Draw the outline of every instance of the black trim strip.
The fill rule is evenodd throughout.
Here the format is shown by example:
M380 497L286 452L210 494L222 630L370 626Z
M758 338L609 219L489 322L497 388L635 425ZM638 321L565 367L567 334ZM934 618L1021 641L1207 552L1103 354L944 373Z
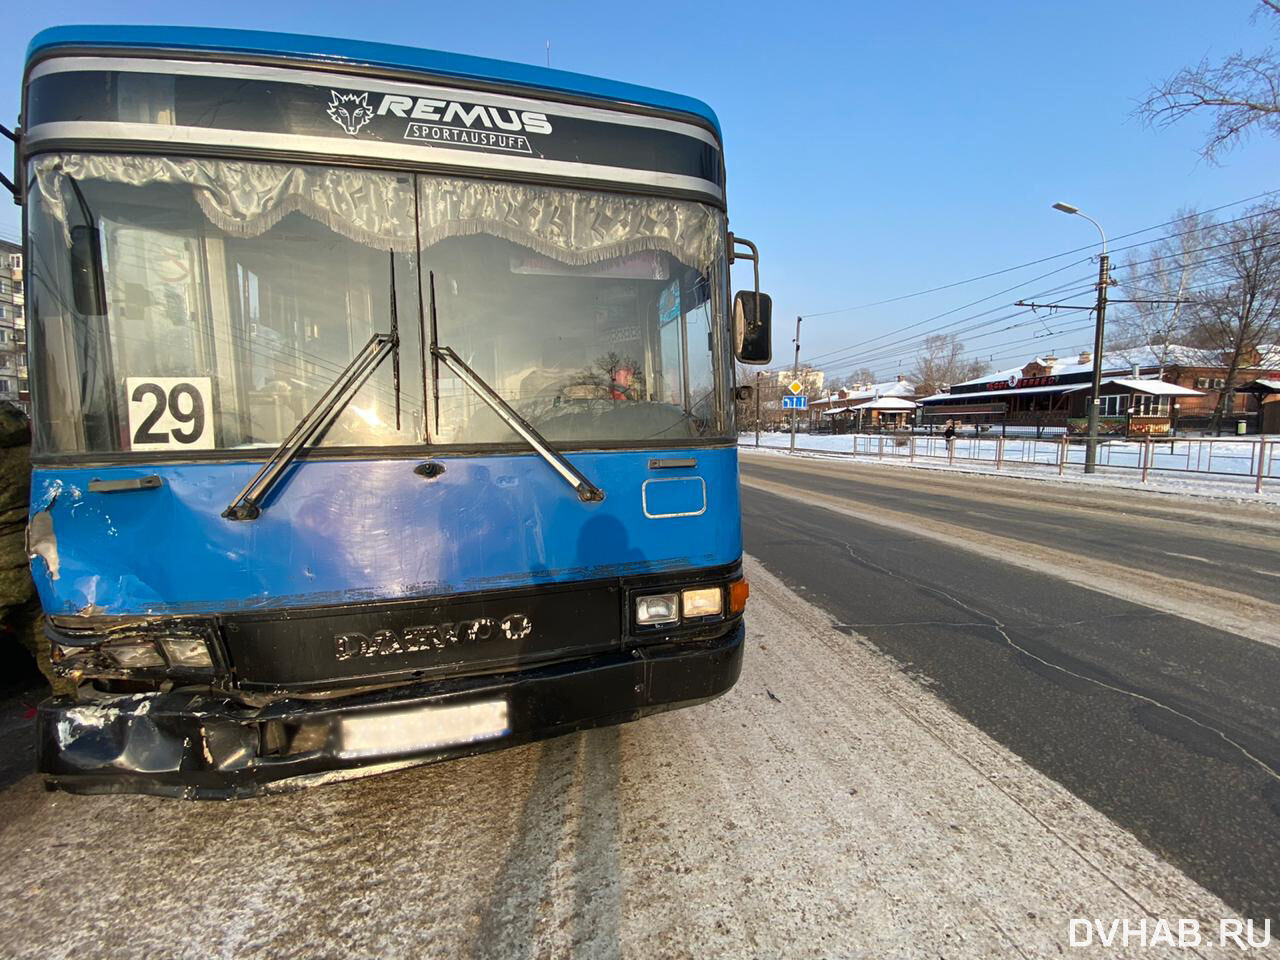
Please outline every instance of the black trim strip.
M537 456L525 444L475 444L455 446L422 445L389 447L373 446L329 448L315 447L301 451L297 460L337 461L354 460L411 460L511 456ZM148 452L36 454L31 457L31 464L36 467L156 466L211 462L236 463L262 463L272 453L272 447L250 450L189 451L181 456L164 457ZM639 453L669 449L727 449L736 447L736 440L718 437L707 439L687 439L664 441L556 442L556 448L562 452Z
M179 48L147 47L69 46L45 48L25 64L22 81L24 92L28 87L30 70L46 60L68 57L124 57L141 60L168 58L189 61L283 67L310 70L325 74L352 75L410 83L429 83L528 98L535 97L552 102L610 109L693 124L710 132L723 149L723 139L719 130L701 115L665 109L648 105L534 86L519 85L468 77L362 64L249 54L233 51L214 51Z
M232 688L248 691L320 691L398 682L412 678L477 675L565 661L591 654L673 642L690 642L723 634L742 618L738 613L637 631L631 625L633 596L658 589L675 591L703 585L722 585L741 576L740 560L730 564L652 574L549 583L436 596L303 607L245 610L217 616L233 677ZM431 631L472 622L484 617L492 628L482 640L459 631L454 642L400 653L374 654L359 652L382 631L389 631L384 642L407 642L410 630ZM501 622L514 616L526 632L516 637L498 635ZM361 648L344 657L335 655L337 637L356 639Z
M48 69L30 69L25 77L24 122L28 140L39 148L45 137L112 142L162 141L169 150L247 141L255 151L273 151L276 140L293 141L284 148L319 156L354 153L378 159L391 154L394 161L446 165L452 153L458 166L521 172L543 170L546 177L581 176L600 182L623 181L705 193L723 199L723 144L702 127L682 120L649 120L613 106L566 105L557 113L556 104L530 98L528 91L505 101L447 81L440 87L424 87L424 82L364 82L360 76L345 75L327 83L329 75L304 68L253 66L235 69L235 61L223 60L224 75L210 61L173 63L167 72L163 59L136 55L114 58L99 55L80 61L70 56L43 61ZM121 96L126 79L153 83L168 109L162 121L122 114ZM139 66L141 73L120 69L126 64ZM164 130L151 134L145 129L155 123Z

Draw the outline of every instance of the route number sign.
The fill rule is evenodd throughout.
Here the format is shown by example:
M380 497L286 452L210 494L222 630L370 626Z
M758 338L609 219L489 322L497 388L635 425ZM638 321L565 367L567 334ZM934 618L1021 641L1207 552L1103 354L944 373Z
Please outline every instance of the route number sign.
M128 377L125 381L131 451L207 450L215 448L214 436L211 377Z

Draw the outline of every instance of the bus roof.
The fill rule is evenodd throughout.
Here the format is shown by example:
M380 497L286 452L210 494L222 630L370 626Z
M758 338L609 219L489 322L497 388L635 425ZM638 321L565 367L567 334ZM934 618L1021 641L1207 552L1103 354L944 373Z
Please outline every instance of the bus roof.
M421 72L437 77L449 77L503 83L690 114L708 122L720 134L719 118L707 104L694 98L637 85L526 64L397 45L295 34L215 28L136 25L68 25L44 29L32 39L27 52L27 62L56 48L127 48L204 51L248 54L338 64L350 64Z

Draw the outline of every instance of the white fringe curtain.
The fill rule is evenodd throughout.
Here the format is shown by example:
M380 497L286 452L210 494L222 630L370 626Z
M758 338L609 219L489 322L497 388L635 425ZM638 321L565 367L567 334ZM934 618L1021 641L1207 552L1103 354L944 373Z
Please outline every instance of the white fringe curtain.
M257 237L296 211L361 244L408 253L414 252L413 187L408 177L350 169L157 156L76 154L38 156L34 162L35 178L45 209L68 229L67 205L76 203L66 177L130 185L177 184L191 186L197 205L212 224L233 237ZM423 175L419 178L421 239L424 249L450 237L484 234L502 238L569 265L584 266L641 252L664 252L704 274L710 274L723 255L724 225L721 213L707 206L679 200L582 191L563 188Z
M154 184L179 184L191 186L198 206L211 223L231 236L256 237L266 232L291 212L298 212L361 244L408 253L414 251L413 188L409 177L346 169L153 156L62 154L37 157L34 172L45 208L66 227L67 205L76 203L66 179L96 180L142 187Z
M584 266L641 252L660 251L707 275L723 253L724 226L720 214L712 208L680 200L590 192L555 187L425 176L420 179L420 229L424 249L449 237L485 234L502 238L569 265Z

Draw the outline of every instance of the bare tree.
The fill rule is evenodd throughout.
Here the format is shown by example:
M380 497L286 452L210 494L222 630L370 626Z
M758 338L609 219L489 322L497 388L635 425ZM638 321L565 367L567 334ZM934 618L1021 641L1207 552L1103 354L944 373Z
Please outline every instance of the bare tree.
M1269 46L1251 56L1239 50L1217 64L1202 60L1197 66L1184 68L1149 91L1135 112L1150 125L1167 126L1197 112L1211 113L1213 123L1201 151L1206 160L1213 161L1256 129L1280 136L1280 52ZM1262 0L1254 19L1265 18L1280 27L1280 0Z
M1211 245L1212 220L1190 209L1176 214L1177 232L1130 254L1120 272L1124 278L1119 285L1127 298L1138 302L1122 306L1115 321L1115 337L1109 348L1132 362L1147 363L1148 353L1159 364L1161 376L1173 359L1173 347L1186 340L1191 314L1180 301L1190 298L1213 256L1203 250Z
M921 395L931 395L952 384L969 380L981 376L989 367L984 361L964 357L964 346L955 335L934 334L925 338L916 358L916 362L912 377L917 386L917 393Z
M831 378L826 382L825 388L833 392L840 389L855 389L859 386L876 382L876 373L868 367L862 367L844 376Z
M1194 295L1192 333L1195 345L1217 354L1226 370L1226 388L1220 392L1213 416L1213 429L1220 429L1223 417L1229 412L1238 371L1250 365L1256 349L1280 334L1280 215L1263 207L1255 207L1238 221L1217 226L1212 233L1213 242L1221 245L1209 267L1210 287Z

